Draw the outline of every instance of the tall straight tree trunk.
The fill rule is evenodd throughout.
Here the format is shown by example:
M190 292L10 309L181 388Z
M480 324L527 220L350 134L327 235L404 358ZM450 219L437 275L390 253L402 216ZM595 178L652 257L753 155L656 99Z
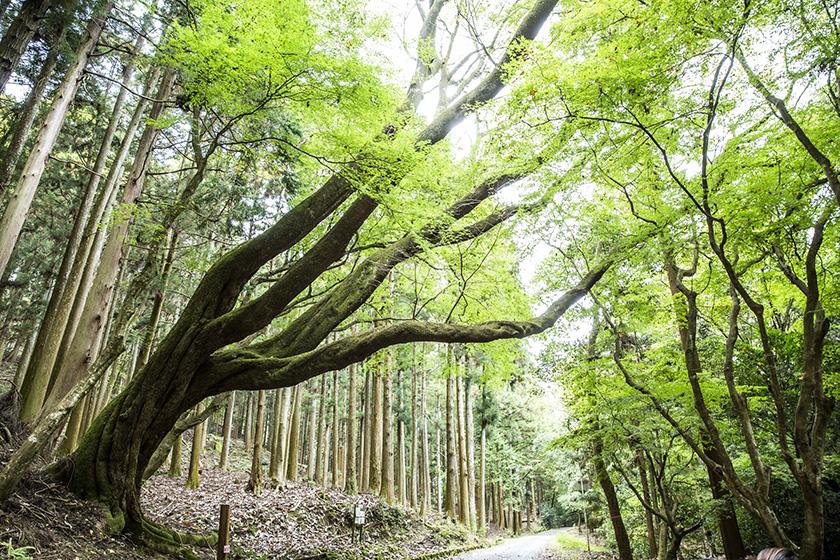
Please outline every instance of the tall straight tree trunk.
M307 469L307 478L315 481L317 452L318 428L319 416L318 418L319 402L319 395L315 394L314 387L315 381L313 378L310 394L310 407L308 413L306 429Z
M160 272L158 289L154 292L153 302L146 333L143 341L139 358L138 367L142 368L148 361L150 355L155 345L158 328L164 304L169 278L175 255L178 236L178 232L173 228L169 228L168 235L167 249L162 268Z
M482 424L480 436L479 457L479 475L477 497L477 527L480 532L486 530L486 520L487 516L485 503L486 489L486 426Z
M466 424L466 402L463 377L456 377L457 397L457 420L458 445L459 477L459 498L460 514L459 518L462 524L469 528L471 527L470 522L471 517L470 506L469 474L468 455L467 447L468 447Z
M152 90L159 74L156 67L149 72L142 96L138 102L110 168L103 188L98 194L61 294L51 320L45 317L39 330L36 345L38 349L37 365L34 359L25 373L31 387L21 393L24 395L20 420L27 422L36 415L43 405L54 368L62 352L63 342L72 338L78 319L87 297L104 243L106 229L102 223L112 204L125 161L148 104L148 97L154 94ZM164 105L158 102L150 114L150 118L157 118Z
M395 469L395 454L393 438L392 384L390 352L388 352L382 380L383 391L382 414L382 478L380 494L390 505L396 503L394 479Z
M106 20L114 5L114 0L105 0L88 23L86 27L85 34L76 51L74 60L68 69L61 83L54 92L52 105L45 118L37 139L27 160L0 222L0 276L5 271L49 158L65 120L70 106L79 88L89 57L97 43ZM2 62L0 62L0 85L5 84ZM2 46L0 43L0 61L3 61Z
M603 459L603 445L600 438L596 438L593 444L593 463L596 477L606 500L618 550L620 560L632 560L632 549L627 531L623 519L618 499L613 482L610 477L605 463Z
M339 405L339 371L333 371L332 390L332 456L331 483L334 488L340 487L340 461L339 436L340 432Z
M47 11L53 4L54 0L24 0L17 14L0 40L0 93L4 90L8 81L39 27L40 23Z
M321 375L319 395L320 397L318 410L317 429L317 437L315 459L315 481L324 487L326 479L325 467L327 462L327 457L328 451L326 438L327 422L326 417L327 397L327 374Z
M417 409L418 387L416 355L416 343L412 343L411 392L411 431L410 450L409 497L409 502L412 508L418 508L419 502L420 469L418 464L419 456L419 445L418 422Z
M457 404L456 383L455 373L450 369L446 383L446 449L445 453L446 465L446 479L445 510L448 516L455 521L459 519L458 501L459 489L458 464L457 429L456 408ZM451 364L451 350L447 349L447 354Z
M398 416L397 425L397 465L395 477L397 485L396 491L397 495L397 501L403 506L408 505L408 496L406 491L407 487L407 477L405 439L405 425Z
M431 511L431 502L432 496L428 429L428 420L426 412L426 376L424 367L421 371L420 414L420 419L422 426L420 437L420 478L422 482L420 514L425 515Z
M74 297L69 294L70 282L64 290L68 293L67 307L61 309L69 309L64 329L57 323L53 343L58 344L55 356L55 367L51 374L47 392L45 408L49 410L83 377L95 358L95 344L101 337L108 308L112 300L120 265L124 258L124 242L128 233L128 220L123 220L112 227L107 236L107 242L101 250L101 257L97 266L93 257L99 252L105 239L104 233L95 223L91 227L94 235L88 259L79 261L79 267L73 266L80 271L78 289ZM133 167L129 180L122 197L122 204L131 206L140 194L148 167L149 156L158 131L156 126L149 124L145 129L138 144ZM174 73L169 71L164 76L158 89L159 100L168 97L174 78ZM158 102L148 116L153 119L159 117L163 109L163 102ZM110 205L103 195L112 195L103 191L97 204L98 208L106 209ZM109 174L109 183L115 185L118 177L114 172L116 165L115 161ZM135 118L141 116L135 112ZM78 251L80 258L83 251Z
M204 432L206 428L206 420L194 426L193 433L192 443L189 466L188 476L186 484L187 488L197 489L200 485L200 480L201 456L203 452L202 442L204 441ZM200 413L203 409L203 405L198 405L196 412Z
M369 481L369 491L376 495L380 494L382 478L382 458L383 450L382 446L383 438L382 426L383 410L382 403L383 383L382 374L379 370L382 366L377 366L371 374L372 393L371 406L370 448Z
M436 483L436 509L438 513L444 513L444 495L445 491L444 487L446 479L448 482L448 471L443 461L442 453L441 434L441 425L440 427L441 418L446 415L441 413L439 398L435 405L438 412L438 424L435 430Z
M183 444L183 433L176 438L170 453L170 465L168 471L168 476L172 478L179 477L181 476L181 468Z
M371 443L372 435L372 393L373 391L371 369L369 366L365 368L365 381L363 393L364 407L364 411L360 433L361 440L360 487L361 491L370 491L370 476Z
M230 450L231 446L233 419L235 408L235 402L236 392L231 390L225 409L225 413L223 427L223 439L219 462L219 469L226 470L229 458Z
M272 444L272 453L269 468L269 476L272 481L276 483L281 483L285 480L286 468L287 443L289 419L288 419L290 403L291 389L287 388L281 388L276 391L275 400L275 415L274 438Z
M261 494L263 486L262 455L264 446L265 410L265 404L266 398L264 390L258 391L256 409L254 447L250 475L247 486L247 490L257 495Z
M465 429L466 439L469 504L469 526L474 529L477 525L476 514L476 496L475 455L473 419L473 405L471 385L468 377L464 382Z
M120 220L107 233L107 240L103 237L95 238L90 259L85 268L62 341L48 392L47 403L48 409L85 375L97 356L90 342L102 336L102 310L113 303L116 286L115 275L127 258L131 246L126 243L132 220ZM129 209L133 207L143 190L154 143L159 131L156 124L148 123L138 143L133 165L120 200L120 207ZM154 277L150 268L144 267L131 283L126 302L119 310L121 326L120 335L128 328L128 321L138 308L139 293L149 287ZM159 116L173 84L174 72L168 69L162 78L158 93L159 99L150 114L151 119ZM121 350L123 346L121 336L112 341ZM161 245L165 244L165 234L155 234ZM97 252L101 255L97 265L93 257ZM152 243L149 252L157 250L157 243ZM143 278L142 289L138 289L138 278ZM147 262L148 256L140 259Z
M344 491L350 494L355 494L357 490L357 481L356 462L357 458L356 443L356 363L348 367L348 375L346 439L345 480Z
M56 35L33 86L20 109L13 128L10 132L10 138L2 153L2 161L0 161L0 197L4 192L11 182L21 154L39 109L44 99L46 91L57 65L60 55L64 49L64 42L67 30L72 14L64 14L61 18Z
M246 393L244 417L244 426L243 433L244 447L246 451L251 451L253 444L253 394L249 392Z
M299 446L300 434L300 416L301 386L298 384L292 388L292 402L289 429L288 458L286 466L286 480L297 481L298 477Z

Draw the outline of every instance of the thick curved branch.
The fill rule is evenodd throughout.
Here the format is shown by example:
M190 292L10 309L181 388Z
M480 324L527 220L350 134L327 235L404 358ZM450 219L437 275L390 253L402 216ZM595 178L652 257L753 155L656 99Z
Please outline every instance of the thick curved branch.
M362 194L344 213L335 225L308 251L290 267L288 271L260 296L209 323L206 329L214 334L216 348L221 348L261 329L267 325L279 314L301 293L326 270L345 255L348 245L377 206L376 201Z
M411 320L391 324L362 333L348 336L305 353L288 358L270 358L251 352L232 352L216 357L211 366L219 374L220 382L214 389L214 393L234 389L266 389L294 385L322 373L339 370L349 365L360 361L380 350L390 346L412 342L469 343L482 343L505 339L522 338L541 333L554 325L565 312L580 300L605 273L611 265L612 261L606 261L588 272L578 283L555 300L543 314L529 321L490 321L473 325L444 323L435 323Z
M533 40L557 4L557 0L538 0L533 7L520 23L506 51L495 67L473 90L457 99L454 103L442 111L438 115L420 135L418 140L434 143L445 137L455 126L463 120L468 111L494 98L504 87L503 77L506 65L514 59L517 50L522 40Z

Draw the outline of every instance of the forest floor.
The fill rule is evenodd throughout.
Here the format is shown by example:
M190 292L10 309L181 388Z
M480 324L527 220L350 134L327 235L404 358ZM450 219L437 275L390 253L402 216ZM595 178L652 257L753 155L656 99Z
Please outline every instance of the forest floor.
M411 559L439 552L482 544L461 527L434 515L423 518L404 508L390 506L370 494L350 495L336 489L328 489L309 483L290 483L276 489L268 482L260 496L245 491L248 474L242 470L224 471L209 467L218 459L209 452L204 461L200 489L186 489L184 476L173 478L160 474L153 477L143 486L143 507L149 518L169 528L189 533L206 534L217 529L219 504L226 503L231 506L233 560L284 559ZM26 477L12 498L0 509L0 558L51 560L162 560L168 557L151 553L121 536L108 535L101 507L78 500L59 486L40 476ZM357 502L365 507L367 520L362 544L352 541L351 510ZM0 465L10 451L8 446L0 445ZM195 551L209 559L215 557L211 548ZM244 462L245 456L233 456L235 463Z
M173 529L193 533L209 533L218 527L219 505L225 503L231 506L232 547L235 558L262 558L409 559L444 550L478 544L469 534L458 526L437 516L420 517L408 509L390 506L370 494L349 495L337 489L320 487L310 483L288 483L276 489L268 481L259 497L245 490L249 475L245 472L205 469L201 474L201 486L197 489L185 489L183 478L171 478L163 474L152 477L144 487L144 510L151 519ZM355 504L361 504L366 512L366 523L361 544L353 538L352 513Z

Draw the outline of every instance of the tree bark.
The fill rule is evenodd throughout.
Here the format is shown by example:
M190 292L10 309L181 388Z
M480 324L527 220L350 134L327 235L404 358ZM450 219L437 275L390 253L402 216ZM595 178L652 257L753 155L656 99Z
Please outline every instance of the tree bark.
M381 410L382 432L382 477L380 489L381 495L389 504L396 504L394 475L395 471L395 456L393 438L392 382L390 352L388 352L382 374L382 401Z
M288 457L286 468L286 480L297 481L298 477L299 446L300 428L301 385L297 385L292 388L292 397L291 414L289 430Z
M602 456L603 452L603 445L599 437L593 441L593 455L592 459L596 477L606 500L619 554L619 560L632 560L632 549L629 538L623 519L618 498L613 484Z
M327 373L321 376L319 393L320 397L319 402L317 424L317 437L315 459L315 481L320 485L324 486L326 482L326 469L328 450L326 438L327 424Z
M339 373L335 370L332 377L332 420L331 424L332 440L332 457L331 482L333 488L340 488L340 474L342 470L340 467L340 459L339 438L340 430L339 407Z
M24 0L18 12L0 42L0 91L4 90L13 72L35 34L47 10L54 4L54 0Z
M71 338L75 330L79 314L84 306L104 242L105 228L101 227L103 219L112 205L115 190L134 137L147 107L147 101L158 75L157 69L151 69L141 98L138 102L119 148L109 170L105 185L98 195L83 233L82 238L53 314L49 320L45 317L39 330L37 345L38 349L37 362L33 360L26 373L30 387L24 391L26 403L21 412L21 420L25 422L34 417L43 406L54 367L62 352L63 340ZM159 104L160 109L153 109L149 118L153 118L163 107Z
M464 380L460 377L456 377L456 384L457 398L456 403L457 411L456 415L457 431L457 437L458 443L457 448L459 467L459 518L462 524L471 529L471 523L469 479L468 453L467 448L468 444L467 440L466 421L466 403L464 387Z
M372 396L373 390L371 369L368 364L365 368L365 382L363 390L364 408L364 413L362 421L362 428L360 432L362 440L361 442L360 483L360 490L365 491L370 491L370 468L372 431Z
M181 476L181 466L183 442L183 434L180 434L175 440L171 450L171 456L170 465L168 471L168 476L173 478Z
M467 459L469 506L469 524L470 528L475 529L477 525L476 498L475 456L474 433L473 404L471 392L471 384L468 376L464 382L465 427ZM465 362L468 363L469 358L465 356Z
M206 422L205 420L195 426L193 433L192 443L189 466L188 477L186 484L187 488L197 489L200 485L201 456L203 452L202 443L204 439L204 433ZM196 412L200 414L203 410L203 406L199 405Z
M382 403L383 383L382 374L379 368L375 368L371 375L372 392L371 413L371 423L370 432L371 436L369 474L369 490L372 494L379 495L381 490L382 477L383 435L382 429L383 425L383 408Z
M456 403L457 399L454 372L450 369L447 375L446 388L446 476L445 510L448 516L454 520L459 520L458 497L459 491L457 438ZM451 349L447 348L448 360L451 364Z
M420 436L420 470L419 475L422 482L420 508L420 515L425 515L431 512L432 496L431 473L429 447L428 424L428 420L426 410L426 378L425 369L421 369L420 416L422 426L422 430Z
M37 139L27 160L0 222L0 276L5 271L49 158L65 120L67 113L82 80L89 57L97 43L106 20L114 5L113 0L106 0L104 4L100 5L86 27L84 36L75 53L75 58L53 96L53 102L45 118ZM5 84L11 70L0 43L0 85ZM39 6L44 2L36 2Z
M2 153L2 162L0 162L0 195L2 195L11 182L21 154L41 104L44 99L46 91L57 65L60 55L64 49L64 41L71 15L64 15L61 19L54 41L48 52L38 76L35 81L22 106L10 134L9 141Z
M235 408L236 391L232 391L229 395L225 409L225 413L223 427L223 439L219 462L219 469L226 470L229 457L232 440L232 433L233 419Z
M418 464L419 456L419 421L417 413L418 385L416 355L416 343L412 343L411 348L412 356L411 379L411 428L410 432L411 436L410 445L409 502L412 508L424 510L422 508L418 508L419 504L420 469Z
M262 454L264 446L265 410L265 390L258 391L256 409L254 445L250 475L246 489L256 495L261 494L263 486Z
M480 532L486 530L486 520L487 516L485 503L486 489L486 426L482 425L480 435L479 458L479 483L477 495L477 527Z
M354 364L348 367L348 375L346 439L345 480L344 490L349 494L355 494L357 490L357 481L356 462L357 458L356 443L356 372L357 366Z

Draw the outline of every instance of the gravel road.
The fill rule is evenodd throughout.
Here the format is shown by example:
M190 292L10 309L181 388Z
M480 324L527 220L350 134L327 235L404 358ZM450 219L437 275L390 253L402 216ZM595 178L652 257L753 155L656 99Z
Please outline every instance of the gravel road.
M506 540L502 544L489 548L473 551L457 556L452 560L535 560L541 558L542 554L557 535L559 530L555 529L534 535L530 535Z

